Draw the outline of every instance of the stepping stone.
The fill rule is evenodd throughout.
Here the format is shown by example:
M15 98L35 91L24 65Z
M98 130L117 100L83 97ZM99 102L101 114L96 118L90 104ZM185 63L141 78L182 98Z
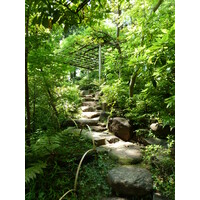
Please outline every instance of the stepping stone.
M83 101L95 101L96 99L92 97L83 97Z
M109 184L115 192L121 195L130 196L134 196L141 197L152 193L153 189L153 182L151 173L146 169L128 165L124 166L122 166L113 168L113 169L108 172L108 182Z
M102 145L105 145L106 143L105 138L100 138L96 137L98 138L94 138L94 140L96 147L98 147Z
M100 106L96 106L97 111L98 110L102 110L102 107Z
M106 127L106 124L101 122L100 123L99 121L98 126L105 127Z
M100 112L83 112L82 115L83 118L90 118L88 119L94 118L100 116Z
M100 132L107 130L107 128L106 127L98 126L91 126L91 130L93 131Z
M166 139L154 138L146 138L142 137L141 139L143 144L146 145L160 145L166 148L168 147L167 144L167 140Z
M96 105L97 105L95 101L87 101L82 103L83 106L87 106L96 107Z
M134 144L130 142L125 142L119 138L113 135L109 134L106 136L105 134L106 140L106 145L104 145L97 149L97 151L101 151L102 152L106 151L110 157L111 159L115 160L121 164L125 165L128 164L136 164L141 162L142 160L142 155L141 150L139 146Z
M112 144L113 143L119 142L120 140L120 139L116 137L113 137L107 140L107 141Z
M97 124L99 121L99 117L95 117L97 118L89 119L84 118L76 119L75 121L78 125L82 125L82 126L86 125L86 124L90 126L91 125L97 125Z
M136 164L141 162L142 160L142 154L140 149L137 145L133 145L132 143L132 145L124 147L115 148L113 149L109 152L109 156L113 159L118 161L121 164Z
M91 94L87 95L83 96L83 97L88 98L93 98L94 96L94 94Z
M81 106L82 113L83 112L92 112L96 110L95 107L85 106Z

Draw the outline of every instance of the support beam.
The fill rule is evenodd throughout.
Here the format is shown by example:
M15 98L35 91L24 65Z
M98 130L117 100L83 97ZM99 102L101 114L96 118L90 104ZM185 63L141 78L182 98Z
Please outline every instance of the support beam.
M99 84L101 80L101 44L99 44Z

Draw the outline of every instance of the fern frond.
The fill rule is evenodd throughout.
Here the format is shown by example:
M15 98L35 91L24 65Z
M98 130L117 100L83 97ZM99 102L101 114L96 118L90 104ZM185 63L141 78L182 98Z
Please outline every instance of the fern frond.
M34 165L30 167L25 170L25 183L27 183L32 179L36 178L36 174L40 174L43 173L43 168L46 168L47 164L46 166L46 163L41 162L39 163L32 164Z

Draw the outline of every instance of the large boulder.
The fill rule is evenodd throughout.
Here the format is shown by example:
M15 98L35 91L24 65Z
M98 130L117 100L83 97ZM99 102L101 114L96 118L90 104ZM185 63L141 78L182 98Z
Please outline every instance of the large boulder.
M126 165L128 166L124 166L116 167L109 171L108 176L108 182L109 184L115 192L121 195L130 196L137 196L139 197L147 195L152 193L153 189L153 182L151 174L147 169Z
M157 137L162 139L166 139L168 135L174 135L175 133L175 128L174 128L171 130L169 125L163 126L162 124L156 123L152 123L150 126L150 127L152 131Z
M113 133L120 138L125 141L128 141L130 139L131 135L131 127L127 119L119 117L114 117L116 118L110 118L108 123L108 127L109 131Z

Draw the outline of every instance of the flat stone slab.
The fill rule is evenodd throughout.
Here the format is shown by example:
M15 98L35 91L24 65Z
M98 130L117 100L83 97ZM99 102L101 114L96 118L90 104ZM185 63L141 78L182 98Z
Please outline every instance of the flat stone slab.
M98 126L105 127L106 127L106 124L101 122L100 123L99 121Z
M82 117L84 118L88 118L89 119L94 118L100 116L100 112L82 112Z
M98 151L104 152L103 151L107 152L111 159L115 160L121 164L123 165L132 164L136 164L141 162L142 161L142 157L141 148L137 145L130 142L126 142L115 136L110 134L103 136L106 137L106 145L102 145L102 146L97 148L97 152Z
M96 111L96 108L95 107L87 106L81 106L82 113L83 112L91 112Z
M96 107L97 104L96 101L87 101L82 103L83 106L87 106Z
M127 166L122 166L113 168L113 169L108 172L108 182L109 184L115 192L122 195L131 196L143 196L149 194L153 191L153 182L151 173L146 169L133 166L129 165L125 165Z
M108 129L106 127L98 126L92 126L90 127L92 131L101 132L105 131L106 130Z
M90 97L87 96L83 97L83 100L86 101L95 101L97 100L93 97Z
M136 164L141 162L142 160L142 154L140 148L136 145L135 145L131 144L133 145L121 147L112 149L109 153L109 155L112 159L116 160L121 164Z
M97 125L97 124L99 121L99 117L95 117L97 118L90 119L84 118L76 119L75 122L79 125L85 126L86 124L90 126L91 125Z
M167 140L166 139L154 138L142 138L142 142L146 145L160 145L166 148L167 148Z

